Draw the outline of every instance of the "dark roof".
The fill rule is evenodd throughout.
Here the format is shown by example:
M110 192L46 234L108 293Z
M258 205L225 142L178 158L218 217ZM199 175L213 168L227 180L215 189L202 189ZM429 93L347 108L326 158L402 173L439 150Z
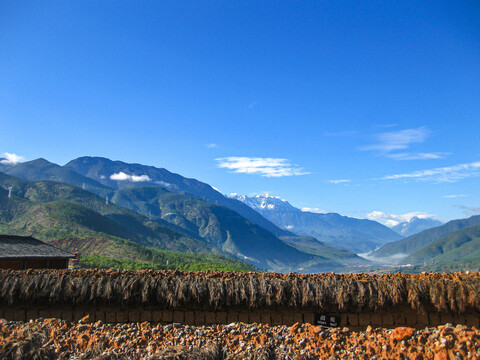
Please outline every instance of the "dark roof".
M0 259L27 258L73 258L74 254L43 242L30 236L4 235L0 235Z

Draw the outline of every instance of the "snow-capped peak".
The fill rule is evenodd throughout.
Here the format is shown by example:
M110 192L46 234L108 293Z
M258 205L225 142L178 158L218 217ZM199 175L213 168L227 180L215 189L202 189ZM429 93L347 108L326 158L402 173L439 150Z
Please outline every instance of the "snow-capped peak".
M275 210L288 209L290 210L295 208L285 200L277 196L272 196L269 194L259 194L252 196L240 195L236 195L232 197L242 202L254 209L259 210Z

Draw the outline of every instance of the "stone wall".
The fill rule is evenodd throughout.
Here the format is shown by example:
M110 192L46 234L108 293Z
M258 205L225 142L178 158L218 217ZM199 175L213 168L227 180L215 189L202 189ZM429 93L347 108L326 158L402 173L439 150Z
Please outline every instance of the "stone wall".
M91 321L99 321L115 323L145 322L176 323L195 325L227 324L233 322L256 323L267 323L273 325L291 325L295 323L306 323L315 324L319 314L312 311L298 311L290 309L264 309L217 311L191 310L177 310L142 307L100 307L88 306L71 308L67 307L38 307L34 305L25 306L1 306L0 311L0 317L8 320L23 321L40 318L56 318L71 321L77 321L89 314ZM419 329L449 323L480 327L480 313L470 313L456 314L431 311L423 313L419 313L409 308L398 308L390 311L370 312L362 312L326 314L327 315L335 315L339 320L339 327L347 327L353 330L363 330L368 326L390 328L405 326Z

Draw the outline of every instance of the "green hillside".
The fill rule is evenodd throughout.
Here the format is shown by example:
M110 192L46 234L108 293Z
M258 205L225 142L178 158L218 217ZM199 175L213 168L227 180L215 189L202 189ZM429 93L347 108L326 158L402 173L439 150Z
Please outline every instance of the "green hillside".
M205 270L224 271L256 271L255 267L242 261L230 258L225 256L208 253L188 253L144 247L135 243L122 239L106 236L102 234L96 234L93 236L80 238L76 237L68 237L51 241L51 243L64 249L71 251L78 249L81 255L81 261L82 267L89 268L111 268L137 270L146 269L169 270L201 271Z
M423 231L417 234L395 242L389 243L371 254L373 256L379 258L400 254L412 254L416 251L458 230L478 225L480 225L480 216L473 216L466 219L453 220L441 226L440 226Z
M5 200L9 205L2 210L1 216L8 227L2 225L4 231L9 227L47 239L60 239L71 235L80 236L102 233L107 235L132 241L143 246L187 252L227 253L262 268L281 270L323 271L341 265L337 262L321 256L307 254L287 245L262 228L246 220L228 208L208 203L192 196L170 193L158 187L118 190L112 201L118 201L138 197L147 194L149 199L151 190L159 193L152 197L156 202L156 207L161 214L169 217L176 215L180 221L168 223L159 216L148 218L138 213L113 204L94 194L74 186L48 181L35 182L23 180L4 174L0 174L0 185L3 189L3 198L7 194L6 189L13 185L12 198ZM181 233L167 227L164 224L185 230ZM187 232L194 233L196 237L186 236Z
M13 198L29 200L38 207L39 214L48 214L51 219L69 217L74 226L89 223L92 231L104 231L111 235L128 239L143 245L154 246L159 248L189 252L219 252L216 249L202 241L190 237L173 230L158 222L152 221L139 214L110 203L106 204L105 200L94 194L74 186L48 181L35 182L23 180L4 174L0 172L0 186L5 189L12 185ZM26 228L31 220L16 225L22 228ZM84 213L87 209L91 211L86 218ZM50 202L49 206L38 206ZM58 232L57 228L52 228L51 231ZM16 219L18 223L22 219ZM104 228L110 229L106 232Z
M471 262L480 263L480 225L471 227L456 231L441 239L435 241L429 245L415 252L405 259L405 262L416 264L436 264L461 262L466 263Z
M162 269L195 270L251 271L256 269L251 265L225 256L208 253L188 253L150 248L126 239L121 236L133 237L129 231L114 221L94 211L79 205L60 200L43 203L37 203L14 196L9 199L5 190L0 189L0 233L25 235L29 234L67 250L72 251L78 248L82 256L82 264L87 267L130 269Z

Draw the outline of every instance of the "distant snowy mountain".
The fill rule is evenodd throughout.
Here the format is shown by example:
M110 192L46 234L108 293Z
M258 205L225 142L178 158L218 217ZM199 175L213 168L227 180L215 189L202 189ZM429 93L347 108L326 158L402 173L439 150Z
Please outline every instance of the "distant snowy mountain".
M254 209L258 211L266 210L275 211L296 211L300 210L291 205L288 201L284 200L277 196L271 196L268 194L261 195L257 195L250 197L244 195L240 195L232 196L236 199L244 203Z
M266 194L254 196L238 195L233 196L235 199L244 203L278 226L295 233L299 235L312 236L321 241L329 245L358 253L362 253L372 251L388 242L401 239L402 237L387 227L377 222L370 220L358 219L344 216L334 213L323 214L303 211L293 206L287 201L275 196Z
M423 218L413 217L408 221L402 222L390 228L399 234L406 237L413 235L425 230L442 225L443 223L437 220L430 218Z

